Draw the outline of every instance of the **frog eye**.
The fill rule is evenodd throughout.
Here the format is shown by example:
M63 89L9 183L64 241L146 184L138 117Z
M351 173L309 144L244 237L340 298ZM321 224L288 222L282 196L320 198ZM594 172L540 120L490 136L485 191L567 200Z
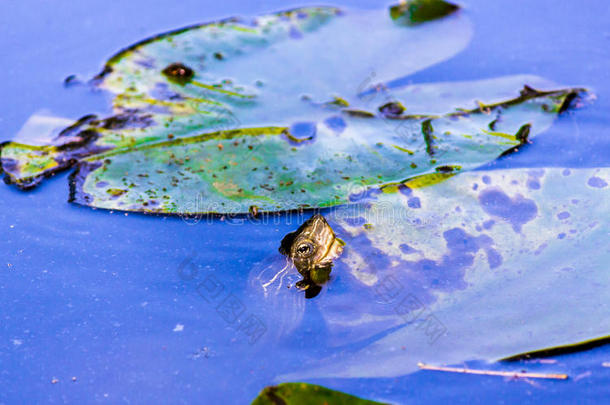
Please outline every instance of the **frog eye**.
M314 247L312 243L308 242L304 242L304 243L299 244L296 249L296 252L299 256L306 257L312 254L314 250Z

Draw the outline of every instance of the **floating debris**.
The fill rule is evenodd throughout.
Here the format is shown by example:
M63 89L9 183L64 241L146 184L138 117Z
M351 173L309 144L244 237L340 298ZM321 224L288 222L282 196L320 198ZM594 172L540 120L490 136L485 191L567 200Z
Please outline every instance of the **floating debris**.
M498 376L510 378L525 378L548 379L553 379L564 380L568 379L568 374L556 374L534 373L520 371L517 372L486 370L477 370L473 369L435 366L429 365L422 363L418 363L418 367L423 370L428 370L458 373L478 375L494 376Z

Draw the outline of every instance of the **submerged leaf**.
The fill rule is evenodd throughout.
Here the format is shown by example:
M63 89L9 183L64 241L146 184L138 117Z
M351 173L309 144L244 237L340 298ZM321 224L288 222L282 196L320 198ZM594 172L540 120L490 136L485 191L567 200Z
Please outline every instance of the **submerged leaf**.
M335 351L327 358L305 364L303 369L282 377L288 379L335 377L391 377L416 371L418 361L430 364L456 364L473 359L494 360L609 334L610 281L607 270L610 253L607 242L608 231L610 169L525 169L463 173L435 186L419 190L405 187L398 193L373 195L361 204L341 207L327 215L328 222L347 245L332 274L339 279L330 281L326 293L314 300L326 322L326 333L332 345L360 349Z
M283 383L276 386L265 387L252 403L252 405L264 405L268 404L275 405L279 404L292 405L319 404L348 405L374 405L382 403L369 400L362 399L352 395L333 390L317 385L302 383Z

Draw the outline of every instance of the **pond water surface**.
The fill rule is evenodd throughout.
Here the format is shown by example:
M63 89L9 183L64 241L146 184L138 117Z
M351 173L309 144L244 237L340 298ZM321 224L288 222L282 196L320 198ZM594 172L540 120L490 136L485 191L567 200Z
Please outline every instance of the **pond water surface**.
M193 223L176 218L164 218L93 210L67 204L67 174L60 174L29 193L3 185L0 191L0 403L48 403L96 402L117 403L248 403L264 386L279 382L274 379L290 366L316 356L318 348L325 344L322 313L308 301L305 322L290 344L278 347L250 344L246 333L233 329L209 298L197 292L198 283L213 274L231 292L247 284L249 270L276 252L281 237L297 227L298 217L286 214L267 224L245 224L216 220ZM470 80L514 74L535 74L564 85L587 86L598 96L593 105L563 116L531 146L484 167L488 169L523 167L607 167L610 163L610 100L610 9L603 0L583 2L464 0L464 7L474 25L474 38L467 48L454 58L408 77L404 83ZM251 15L319 2L288 3L281 1L236 2L184 1L177 3L136 1L111 3L101 1L73 2L65 1L5 2L0 5L0 65L3 79L0 83L0 141L12 140L30 116L44 109L50 115L73 119L92 112L107 113L108 97L82 86L63 87L62 80L71 73L87 79L97 72L105 59L117 50L149 35L194 23L235 15ZM448 400L465 402L563 400L598 402L609 396L610 369L600 364L610 361L610 346L557 358L556 365L528 365L531 370L569 373L571 381L505 381L498 378L440 374L422 371L397 378L307 380L364 397L403 403ZM331 5L372 8L389 6L383 2L363 1L336 1ZM504 369L508 366L481 364L475 360L468 365ZM243 301L244 311L256 315L256 310Z

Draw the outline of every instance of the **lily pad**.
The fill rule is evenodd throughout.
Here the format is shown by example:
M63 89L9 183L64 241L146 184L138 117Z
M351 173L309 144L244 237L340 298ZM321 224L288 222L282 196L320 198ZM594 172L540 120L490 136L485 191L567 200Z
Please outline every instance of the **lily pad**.
M6 181L25 189L34 187L46 176L76 166L70 180L70 201L93 207L130 211L175 214L241 213L329 207L354 202L371 192L395 192L404 184L439 182L459 171L471 169L515 150L541 132L585 90L565 87L540 92L533 87L550 88L543 79L521 76L462 83L425 84L396 88L382 84L452 56L466 45L470 37L469 21L461 14L416 27L397 26L384 11L341 11L330 6L298 9L249 19L234 18L177 30L139 42L113 56L95 80L95 85L114 94L112 117L86 116L61 132L50 145L27 145L11 142L2 146L0 157ZM361 29L374 24L375 31Z
M251 405L264 405L269 404L273 405L280 404L290 405L321 404L328 404L339 405L343 404L358 405L375 405L381 403L364 399L317 385L302 383L285 383L275 386L265 387Z
M390 119L378 117L368 118L342 116L345 127L338 133L324 120L285 127L246 128L222 131L119 149L81 159L71 183L71 201L98 208L178 214L222 213L249 213L255 206L257 211L278 211L305 208L320 208L353 202L362 197L370 190L396 191L402 183L422 174L441 173L440 179L458 171L473 168L519 146L549 126L570 95L580 90L574 88L547 92L525 91L512 99L439 115L422 113ZM451 91L451 85L437 85L436 92ZM418 105L416 99L405 102ZM499 79L495 87L503 87Z
M49 145L33 146L9 143L2 147L2 165L7 181L23 188L33 188L45 177L71 167L82 158L113 149L130 148L142 144L182 137L191 137L222 130L275 126L290 127L294 124L313 121L333 107L332 101L341 95L349 105L357 99L357 94L384 81L399 78L451 57L465 47L471 36L469 20L461 16L416 28L401 27L394 24L385 10L370 11L342 10L331 7L306 7L252 18L234 18L182 28L138 42L113 56L93 82L95 86L113 94L113 114L106 118L87 116L68 128ZM362 28L375 25L374 31ZM359 45L356 53L354 43Z
M327 215L329 223L346 244L343 255L334 265L333 278L314 301L326 323L323 332L333 349L305 363L302 369L282 376L283 380L334 377L392 377L416 371L418 362L429 364L454 364L475 359L494 361L514 355L610 336L608 263L610 256L607 241L610 206L607 196L610 179L610 169L519 169L463 173L435 186L420 189L402 188L399 193L371 195L362 203L337 208ZM284 288L277 293L286 295L297 292ZM260 295L261 304L273 298ZM280 325L285 330L295 330L287 325Z

